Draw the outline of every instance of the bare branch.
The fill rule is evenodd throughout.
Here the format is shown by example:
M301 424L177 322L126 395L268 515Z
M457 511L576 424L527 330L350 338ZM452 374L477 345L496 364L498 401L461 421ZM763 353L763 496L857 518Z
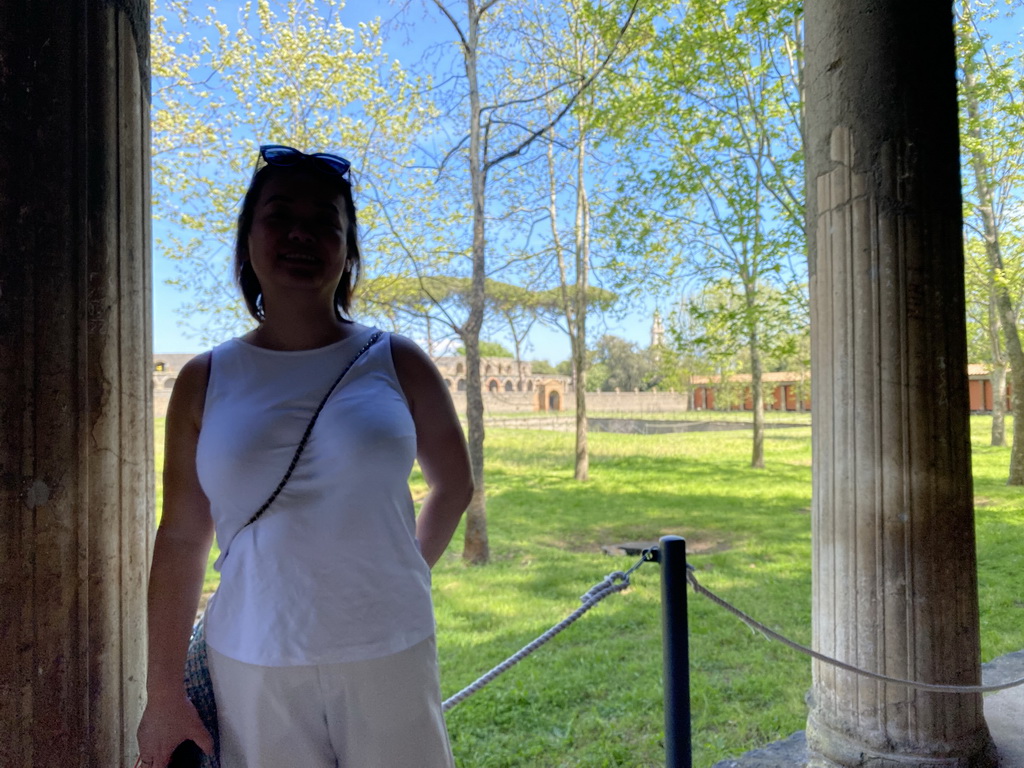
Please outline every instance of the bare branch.
M448 20L457 34L464 49L468 49L469 44L458 22L450 12L444 3L439 0L434 0L435 5Z
M613 58L626 34L636 13L640 0L634 0L626 19L620 28L618 36L606 55L594 70L584 80L559 111L543 127L534 130L517 146L486 162L484 166L485 173L491 168L498 164L521 154L539 138L552 129L573 107L578 99L605 70Z

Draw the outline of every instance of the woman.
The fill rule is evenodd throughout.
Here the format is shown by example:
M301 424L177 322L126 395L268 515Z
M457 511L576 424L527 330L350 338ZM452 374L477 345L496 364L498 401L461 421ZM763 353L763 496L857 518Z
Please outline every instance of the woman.
M189 361L175 384L167 413L163 514L156 538L150 582L148 702L139 730L140 763L163 768L177 745L190 738L209 754L214 745L182 687L184 661L213 535L219 542L221 583L205 615L210 672L217 704L222 768L338 767L441 768L453 765L440 706L429 571L447 547L473 490L463 433L443 381L430 360L414 343L386 333L359 357L327 400L290 478L260 520L245 524L277 487L317 406L336 378L375 332L347 318L360 263L348 161L340 157L265 145L239 215L235 259L236 276L257 328ZM430 489L416 517L407 481L416 458Z

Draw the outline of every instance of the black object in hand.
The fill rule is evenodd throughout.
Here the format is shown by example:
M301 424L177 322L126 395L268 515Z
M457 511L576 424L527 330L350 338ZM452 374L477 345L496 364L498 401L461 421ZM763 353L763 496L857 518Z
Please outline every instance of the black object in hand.
M204 753L192 740L186 740L179 745L174 751L168 764L168 768L199 768Z

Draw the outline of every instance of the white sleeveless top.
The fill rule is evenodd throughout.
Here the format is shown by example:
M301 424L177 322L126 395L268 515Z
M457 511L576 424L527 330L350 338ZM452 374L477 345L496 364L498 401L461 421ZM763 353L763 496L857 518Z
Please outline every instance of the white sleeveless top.
M374 330L362 327L352 337L322 348L304 351L272 351L235 339L214 348L196 461L200 483L209 499L221 555L215 566L221 573L221 583L206 611L207 643L221 654L243 662L267 666L321 664L370 659L399 652L427 638L434 630L429 571L415 537L415 513L408 482L416 451L415 427L393 365L389 334L385 334L355 364L326 403L289 482L260 520L242 528L278 485L314 411L329 387Z

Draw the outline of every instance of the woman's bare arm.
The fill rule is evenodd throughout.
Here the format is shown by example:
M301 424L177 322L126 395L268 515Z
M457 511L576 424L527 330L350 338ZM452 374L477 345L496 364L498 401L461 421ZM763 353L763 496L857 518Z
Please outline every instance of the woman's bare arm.
M143 758L153 758L155 767L165 766L175 746L185 739L192 739L205 751L212 752L212 740L185 696L183 678L188 641L195 618L214 531L208 501L199 484L195 458L208 377L209 358L207 353L188 362L183 368L175 384L167 411L162 517L156 535L149 585L147 707L139 728L140 752Z
M432 567L443 554L472 496L473 483L467 447L459 420L442 378L431 360L416 344L400 336L391 335L393 358L400 383L409 403L417 434L417 459L430 489L417 517L417 536L424 559Z

